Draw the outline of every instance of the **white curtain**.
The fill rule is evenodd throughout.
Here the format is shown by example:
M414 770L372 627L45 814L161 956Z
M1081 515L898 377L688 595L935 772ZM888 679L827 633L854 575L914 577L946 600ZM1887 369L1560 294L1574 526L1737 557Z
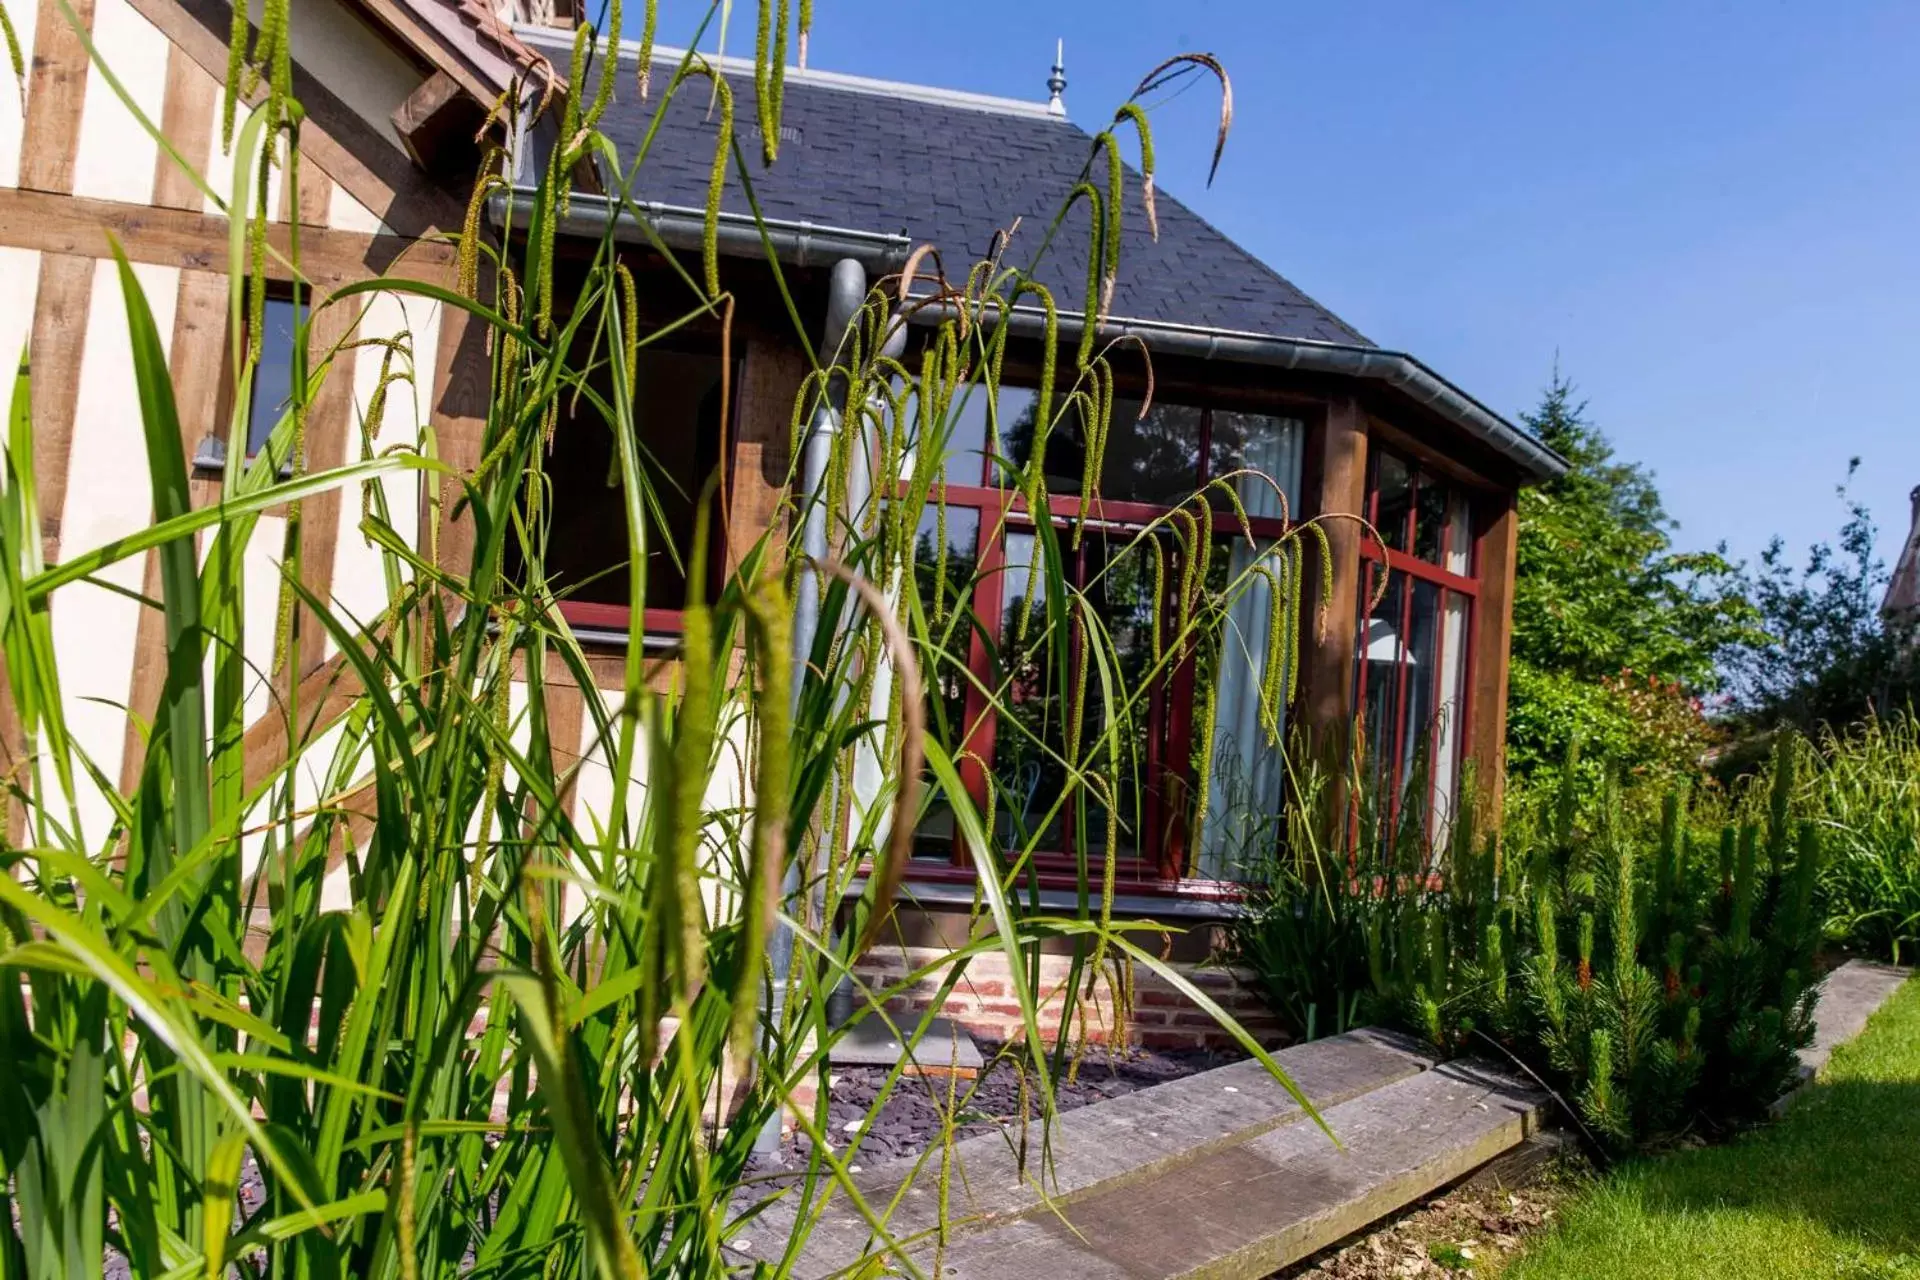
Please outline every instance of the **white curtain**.
M1434 734L1431 773L1435 847L1444 846L1458 807L1459 760L1461 753L1460 723L1464 704L1469 598L1450 591L1444 593L1440 634L1440 698ZM1450 503L1446 570L1467 577L1472 573L1472 524L1470 507L1463 495L1454 494Z
M1260 717L1260 690L1265 671L1272 589L1265 577L1256 577L1232 605L1222 640L1217 676L1213 760L1205 825L1196 842L1191 874L1202 879L1231 879L1254 868L1275 844L1284 791L1284 721L1280 746L1270 744ZM1218 442L1224 427L1244 432L1244 455L1234 463L1260 473L1236 479L1236 491L1250 517L1298 519L1304 427L1297 420L1215 412L1214 433ZM1269 540L1250 548L1243 537L1233 539L1228 580L1237 581L1274 547Z

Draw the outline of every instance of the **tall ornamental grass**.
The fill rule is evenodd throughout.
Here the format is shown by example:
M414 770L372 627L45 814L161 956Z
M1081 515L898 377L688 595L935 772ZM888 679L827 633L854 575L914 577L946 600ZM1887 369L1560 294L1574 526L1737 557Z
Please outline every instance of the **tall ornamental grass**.
M1828 853L1820 887L1829 936L1898 963L1911 963L1920 952L1920 717L1908 711L1869 718L1844 732L1827 729L1812 744L1798 801L1803 810L1825 828Z
M807 513L793 497L768 530L732 530L748 542L718 592L689 601L678 654L656 667L640 632L650 552L680 558L697 589L717 539L661 547L656 490L635 431L635 352L688 319L734 317L713 241L699 254L647 303L682 319L649 327L610 231L553 266L566 177L591 163L621 211L643 184L647 141L598 131L613 80L591 84L583 30L555 142L525 223L489 237L470 219L457 290L392 275L322 294L308 287L288 409L256 462L231 448L215 500L193 502L164 342L125 258L120 271L152 490L152 525L113 544L43 560L27 361L13 387L0 478L0 629L14 759L0 881L0 1277L89 1275L116 1254L133 1276L496 1277L715 1275L746 1264L727 1242L748 1231L765 1274L786 1274L829 1202L865 1217L876 1256L893 1247L889 1205L863 1199L825 1122L825 1058L838 1037L926 978L949 991L977 956L1004 956L1041 1132L1032 1176L1045 1178L1051 1095L1097 976L1147 965L1259 1047L1110 913L1111 877L1083 855L1077 909L1049 914L1023 891L1035 849L999 847L957 776L961 729L923 711L920 689L973 684L999 709L1009 693L969 665L971 586L932 602L913 586L914 522L932 500L958 404L996 391L1012 303L1056 304L1030 270L1067 219L1036 235L1026 265L989 259L953 282L926 266L880 284L839 349L818 350L794 422L826 403L840 411L824 560L787 545ZM313 472L305 461L306 416L357 334L308 356L314 328L382 293L435 302L485 327L491 378L479 465L455 467L432 434L376 456L377 395L345 466ZM165 678L131 793L121 794L71 730L51 628L65 589L148 553L159 558ZM601 693L546 572L546 444L564 403L611 433L627 520L630 622L617 691ZM1054 804L1086 806L1119 790L1145 689L1125 683L1086 586L1067 580L1061 536L1044 524L1034 571L1047 588L1026 633L1102 712L1098 730L1039 739L1069 780ZM890 986L858 988L854 1024L831 1025L826 1000L885 921L927 788L941 791L979 871L972 942ZM234 187L211 195L229 212L232 332L258 332L267 166L298 182L300 113L290 94L286 0L269 0L257 31L237 22L229 109L258 87L259 107L233 117ZM1136 533L1133 550L1185 585L1150 681L1217 635L1231 593L1208 590L1200 499L1183 520ZM347 531L380 551L389 591L379 617L354 618L309 585L300 512L326 492L341 491ZM1098 315L1118 268L1122 140L1134 133L1149 172L1145 116L1131 103L1099 138L1073 202L1092 214L1086 312ZM1045 428L1074 412L1104 438L1112 412L1113 351L1090 334L1047 363L1039 435L1021 483L1043 498ZM269 670L250 670L243 554L268 509L287 513ZM571 814L565 798L579 771L548 710L559 680L578 686L610 803ZM650 92L711 94L721 127L714 174L751 175L730 141L735 103L703 59L691 53ZM748 1179L755 1139L786 1108L805 1141L804 1163L778 1185ZM1066 942L1075 959L1061 1035L1042 1034L1040 949ZM428 375L432 359L405 336L358 352L382 366L382 390ZM857 448L903 478L889 501L854 502L844 483ZM902 306L938 306L922 351L882 355L885 327ZM1254 568L1297 605L1302 548L1293 536ZM246 693L267 681L278 750L247 750ZM393 479L417 480L430 499L417 541L387 501ZM886 763L880 795L850 806L852 763L862 751ZM822 623L810 648L794 652L795 598L816 590ZM233 404L247 406L260 354L235 337ZM112 806L110 829L87 829L78 816L89 779ZM762 43L759 110L778 114L779 62ZM311 671L294 665L316 627L340 657ZM792 1229L753 1229L774 1197L793 1207ZM442 514L471 529L470 552L435 538ZM340 906L322 897L323 878L344 864L350 892ZM853 896L850 921L816 909ZM300 279L297 227L284 264ZM918 1046L926 1020L894 1028ZM489 166L475 208L502 180ZM768 939L791 929L791 961Z

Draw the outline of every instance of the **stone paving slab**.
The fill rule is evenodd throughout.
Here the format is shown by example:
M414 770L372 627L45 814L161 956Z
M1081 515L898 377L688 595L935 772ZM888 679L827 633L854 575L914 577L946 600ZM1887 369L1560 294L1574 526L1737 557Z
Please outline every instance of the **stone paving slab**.
M1777 1117L1785 1113L1826 1066L1835 1048L1861 1034L1871 1016L1912 976L1913 970L1855 958L1841 965L1823 978L1816 996L1814 1041L1799 1052L1797 1083L1771 1105L1770 1112Z
M940 1258L941 1280L1164 1280L1263 1276L1301 1259L1455 1180L1525 1140L1537 1122L1544 1097L1510 1075L1464 1060L1395 1083L1324 1112L1345 1149L1338 1149L1316 1125L1287 1125L1126 1189L1101 1191L1055 1214L1033 1216L954 1240ZM923 1269L933 1263L930 1246L915 1252Z
M1109 1194L1177 1171L1210 1155L1281 1128L1313 1129L1290 1094L1256 1061L1242 1061L1059 1115L1053 1125L1051 1165L1043 1185L1036 1125L1024 1177L1018 1165L1014 1133L988 1134L955 1144L950 1179L950 1219L963 1233L1034 1215L1047 1216L1094 1193ZM1413 1039L1388 1031L1365 1029L1283 1050L1275 1058L1321 1114L1398 1081L1426 1073L1433 1063ZM938 1154L917 1170L918 1159L899 1160L871 1168L854 1179L867 1203L881 1214L899 1197L888 1223L889 1234L902 1242L932 1229L938 1218ZM871 1237L867 1224L838 1194L814 1229L796 1276L829 1276L857 1259ZM794 1210L783 1200L747 1235L784 1235Z
M956 1071L970 1079L984 1066L984 1059L972 1036L947 1018L934 1017L914 1052L913 1062L906 1074L940 1075ZM879 1018L866 1018L842 1035L830 1049L829 1062L836 1066L874 1066L890 1068L899 1063L905 1054L903 1042L895 1036L889 1023Z
M1870 1018L1912 974L1913 970L1855 958L1829 973L1820 985L1816 1006L1816 1029L1813 1043L1800 1051L1801 1077L1808 1080L1824 1069L1835 1047L1860 1035Z

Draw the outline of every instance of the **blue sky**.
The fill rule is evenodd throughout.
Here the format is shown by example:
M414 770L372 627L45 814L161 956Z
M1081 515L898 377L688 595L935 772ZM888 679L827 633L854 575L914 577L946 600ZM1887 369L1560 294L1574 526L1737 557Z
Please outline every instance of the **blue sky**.
M1172 51L1214 51L1233 75L1236 117L1225 161L1211 190L1204 183L1218 97L1202 83L1154 112L1162 184L1377 342L1412 351L1509 416L1534 405L1557 357L1621 452L1653 468L1686 547L1726 542L1736 555L1753 556L1775 531L1797 546L1834 533L1843 515L1833 492L1853 454L1864 461L1853 492L1872 507L1890 560L1908 524L1908 495L1920 472L1920 4L1863 2L1503 3L1061 0L817 0L811 66L1040 99L1056 36L1066 39L1069 113L1084 124L1100 124L1144 71ZM663 0L663 38L685 34L702 2ZM740 0L729 45L749 50L755 4Z

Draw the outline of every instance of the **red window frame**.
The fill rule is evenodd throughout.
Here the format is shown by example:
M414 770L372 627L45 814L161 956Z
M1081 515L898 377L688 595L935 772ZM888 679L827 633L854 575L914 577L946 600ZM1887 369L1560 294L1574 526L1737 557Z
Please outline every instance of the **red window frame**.
M1457 790L1472 728L1474 667L1481 617L1479 568L1482 561L1485 505L1469 487L1433 474L1415 459L1390 449L1369 449L1364 510L1367 525L1360 541L1360 587L1355 648L1354 710L1364 723L1368 701L1367 626L1375 593L1382 589L1380 575L1400 574L1407 580L1428 582L1438 587L1437 620L1444 620L1449 592L1465 598L1468 618L1460 639L1463 646L1453 780ZM1412 633L1414 592L1410 587L1402 591L1397 625L1402 649L1394 664L1396 685L1390 722L1395 734L1387 774L1395 802L1386 820L1389 832L1398 828L1405 778L1407 716L1412 664L1406 660L1406 638ZM1430 484L1467 503L1468 573L1463 576L1444 567L1452 561L1454 525L1450 510L1442 521L1437 563L1400 548L1415 546L1420 490ZM1399 547L1387 545L1380 535L1393 535L1380 525L1379 467L1383 458L1392 458L1406 469L1409 479L1407 508L1398 533ZM1437 711L1447 701L1442 683L1448 667L1437 641L1430 674L1429 705ZM1433 835L1436 816L1430 796L1425 821L1429 839Z
M1185 878L1190 851L1185 804L1178 798L1191 789L1192 717L1195 658L1189 654L1167 677L1149 712L1149 748L1141 809L1140 855L1123 858L1115 868L1115 883L1131 893L1235 900L1245 891L1238 882ZM996 461L983 452L977 484L936 483L932 500L976 512L976 572L971 605L979 622L970 641L969 668L973 678L966 691L957 769L972 804L985 813L998 723L982 689L994 680L993 657L985 636L1002 634L1007 536L1037 532L1036 516L1021 491L992 484ZM1133 532L1177 507L1096 497L1083 512L1089 524ZM1302 512L1290 512L1290 520L1249 515L1245 527L1232 507L1210 506L1209 529L1215 537L1281 538L1299 522ZM918 854L909 865L908 877L928 882L971 883L976 875L971 852L955 833L946 862ZM1066 849L1036 852L1031 864L1042 889L1074 888L1078 883L1078 856L1072 851L1071 810L1061 824ZM1239 412L1227 405L1170 400L1182 407L1198 409L1200 416L1195 493L1211 481L1214 412ZM1064 536L1083 515L1081 495L1048 495L1046 518ZM1310 432L1315 415L1305 406L1244 410L1302 424ZM1101 853L1088 853L1089 871L1102 872ZM1176 581L1178 571L1170 554L1167 581Z

